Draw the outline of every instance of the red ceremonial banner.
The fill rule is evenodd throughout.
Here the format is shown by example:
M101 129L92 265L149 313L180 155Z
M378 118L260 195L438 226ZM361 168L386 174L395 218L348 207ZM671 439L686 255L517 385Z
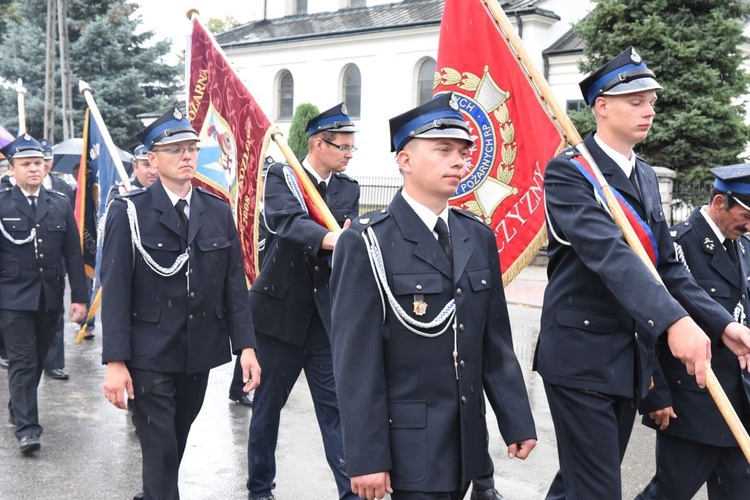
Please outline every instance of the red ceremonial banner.
M454 206L469 210L484 220L496 233L504 284L508 284L533 257L546 240L543 177L547 162L566 146L565 139L548 115L537 93L485 4L482 0L446 0L441 26L437 65L435 94L453 91L475 141L468 158L466 173L450 202Z
M223 51L195 17L188 60L189 68L188 102L187 117L199 135L201 148L194 184L203 186L228 200L233 207L244 257L245 273L249 283L253 282L258 273L257 252L256 247L258 227L258 217L257 190L266 150L272 129L271 124L245 85L231 67Z

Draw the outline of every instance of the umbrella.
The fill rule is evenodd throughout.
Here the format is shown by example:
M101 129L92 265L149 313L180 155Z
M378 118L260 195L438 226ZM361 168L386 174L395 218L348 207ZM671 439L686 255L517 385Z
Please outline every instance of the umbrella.
M80 164L81 155L83 148L83 138L73 138L64 141L52 147L53 155L53 163L52 170L58 173L66 173L71 174L74 168ZM132 155L129 153L118 148L118 152L120 159L128 172L131 169Z

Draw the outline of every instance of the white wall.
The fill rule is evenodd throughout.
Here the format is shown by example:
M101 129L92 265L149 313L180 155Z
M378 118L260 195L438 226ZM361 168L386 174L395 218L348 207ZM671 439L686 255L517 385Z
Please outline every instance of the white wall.
M399 175L391 152L388 119L416 106L416 72L419 64L427 57L437 58L439 26L393 32L374 33L342 38L334 37L303 42L291 42L242 48L225 48L238 73L247 84L254 97L272 120L276 119L276 89L279 72L285 69L292 73L294 80L294 107L307 102L313 103L322 111L342 101L341 79L344 66L355 63L360 69L362 81L362 98L361 119L356 121L359 131L356 141L359 150L350 163L348 172L353 176L370 175L392 176ZM541 52L569 30L574 14L583 15L582 5L592 3L584 0L551 0L540 7L557 12L566 21L552 22L536 17L524 25L524 45L534 58L540 73L543 69ZM553 91L564 107L565 99L580 99L577 83L582 77L578 74L575 62L572 58L567 65L554 66L550 81ZM308 0L308 9L322 4L337 5L340 0ZM276 123L284 133L288 132L289 120ZM278 151L270 150L276 160L283 158ZM368 0L368 6L387 1ZM269 12L272 5L284 4L286 0L279 2L269 2Z

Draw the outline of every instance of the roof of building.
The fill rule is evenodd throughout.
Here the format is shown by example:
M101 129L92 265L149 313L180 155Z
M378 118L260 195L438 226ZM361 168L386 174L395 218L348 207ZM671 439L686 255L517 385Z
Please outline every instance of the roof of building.
M405 0L401 2L368 7L344 8L332 12L287 16L286 17L253 21L217 35L216 40L222 47L232 47L340 36L349 36L353 34L440 25L445 0ZM516 14L537 14L560 19L553 12L535 7L543 0L500 0L500 4L506 12Z
M571 29L541 53L546 57L550 56L582 53L586 44L584 40Z

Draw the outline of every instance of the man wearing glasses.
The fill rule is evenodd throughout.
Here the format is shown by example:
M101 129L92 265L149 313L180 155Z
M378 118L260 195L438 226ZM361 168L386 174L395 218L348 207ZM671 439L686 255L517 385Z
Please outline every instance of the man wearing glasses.
M156 167L160 178L149 187L119 196L109 205L103 244L102 289L103 363L107 364L104 386L105 397L118 408L126 409L126 399L133 399L134 419L142 451L142 476L144 492L134 498L157 499L178 499L178 472L190 428L203 403L210 368L231 361L231 351L240 356L246 392L260 384L260 370L254 354L255 342L241 251L232 213L228 204L211 193L190 185L197 166L198 136L188 121L177 108L173 108L137 135L148 151L149 162Z
M304 206L293 194L291 174L287 165L275 162L267 172L264 196L264 218L267 229L265 255L259 274L251 289L250 298L258 346L258 356L264 370L264 383L255 391L248 447L249 476L247 486L251 500L272 500L276 469L275 456L281 412L300 373L304 369L313 400L328 463L334 475L341 499L354 499L345 470L338 406L333 375L330 339L331 308L329 292L330 256L341 231L330 231L311 220ZM309 154L301 163L339 224L346 228L359 211L359 185L343 173L355 150L355 128L342 103L310 119L307 125Z

